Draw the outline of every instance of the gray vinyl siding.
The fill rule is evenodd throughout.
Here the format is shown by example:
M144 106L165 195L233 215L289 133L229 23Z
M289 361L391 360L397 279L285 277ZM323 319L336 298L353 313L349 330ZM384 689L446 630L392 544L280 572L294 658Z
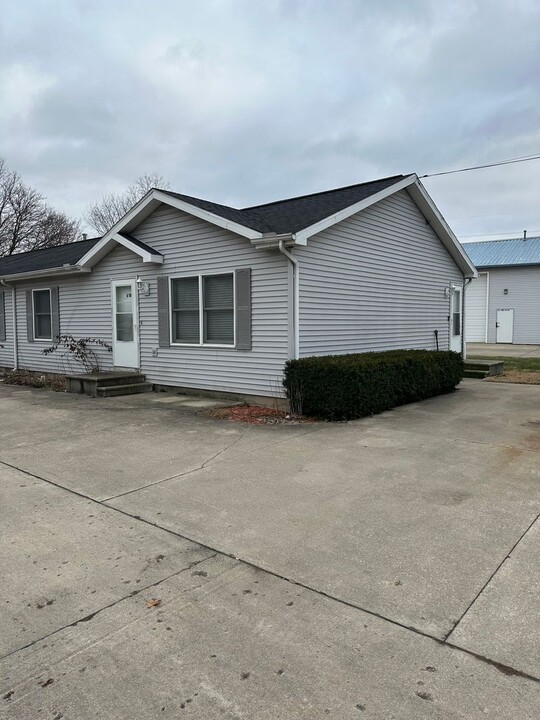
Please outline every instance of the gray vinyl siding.
M144 264L138 256L123 247L118 247L97 264L91 274L41 280L37 283L21 283L18 288L19 338L20 366L33 370L59 372L79 370L57 354L43 356L42 349L51 343L27 342L25 316L25 292L27 288L59 285L60 333L77 336L96 336L112 344L112 281L135 279L137 275L150 284L150 296L139 296L140 365L149 382L198 389L269 396L281 393L281 382L288 349L287 298L287 262L278 252L255 249L248 240L164 205L130 233L164 255L163 266ZM228 272L242 268L252 268L252 350L190 346L159 347L158 333L157 276L166 276ZM100 352L103 368L110 369L113 361L112 354Z
M445 290L451 282L463 284L463 275L422 215L408 193L404 190L310 238L307 247L294 249L300 263L300 356L384 350L399 348L435 348L434 329L439 330L439 349L449 349L449 300L445 295Z
M12 368L14 365L14 338L13 323L12 300L12 292L11 288L0 288L0 292L4 292L4 304L5 320L6 340L0 340L0 368Z
M151 297L141 299L148 307L146 329L141 328L141 354L142 368L151 382L196 388L270 396L280 393L284 364L288 356L287 290L288 277L286 260L279 252L256 249L249 240L163 205L131 234L163 254L165 259L159 273L167 276L229 272L243 268L252 268L252 349L172 346L168 348L158 348L157 302L156 283L151 281Z
M512 268L489 269L488 336L488 343L496 343L496 319L497 309L512 308L514 312L513 340L514 344L540 344L540 267L518 267ZM508 289L508 294L504 295L504 289Z

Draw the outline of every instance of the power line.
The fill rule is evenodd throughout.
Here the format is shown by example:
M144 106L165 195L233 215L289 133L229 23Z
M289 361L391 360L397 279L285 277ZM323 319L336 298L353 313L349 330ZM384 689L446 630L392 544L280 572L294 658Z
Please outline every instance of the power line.
M540 159L540 154L535 154L533 155L523 156L510 159L482 165L466 167L464 168L453 170L427 174L420 176L420 178L425 178L458 173L474 170L494 167Z

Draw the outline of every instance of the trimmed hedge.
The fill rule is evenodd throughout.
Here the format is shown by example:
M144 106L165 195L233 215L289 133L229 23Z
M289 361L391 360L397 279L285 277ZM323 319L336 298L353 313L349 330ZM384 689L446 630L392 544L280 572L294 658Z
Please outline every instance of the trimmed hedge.
M450 351L408 350L395 350L386 352L310 357L288 361L285 366L284 386L293 412L331 420L349 420L388 410L400 405L425 399L440 394L452 392L463 377L463 360L460 354Z

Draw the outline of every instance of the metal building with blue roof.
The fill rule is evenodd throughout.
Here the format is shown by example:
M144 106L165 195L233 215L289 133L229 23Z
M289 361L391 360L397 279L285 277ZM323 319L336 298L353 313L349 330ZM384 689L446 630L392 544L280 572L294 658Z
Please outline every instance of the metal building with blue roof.
M463 248L479 272L479 276L471 282L466 291L465 332L467 342L530 344L540 344L540 237L524 237L490 241L463 243Z

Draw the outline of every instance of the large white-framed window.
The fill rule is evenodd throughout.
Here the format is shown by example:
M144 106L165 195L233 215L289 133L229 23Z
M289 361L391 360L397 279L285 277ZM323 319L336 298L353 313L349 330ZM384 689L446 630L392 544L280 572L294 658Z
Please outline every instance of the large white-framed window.
M34 340L39 341L52 341L52 313L51 288L44 288L42 289L36 289L32 290L32 304L33 318Z
M204 274L170 277L170 324L172 345L189 345L221 347L235 347L235 276L233 271L224 273Z

